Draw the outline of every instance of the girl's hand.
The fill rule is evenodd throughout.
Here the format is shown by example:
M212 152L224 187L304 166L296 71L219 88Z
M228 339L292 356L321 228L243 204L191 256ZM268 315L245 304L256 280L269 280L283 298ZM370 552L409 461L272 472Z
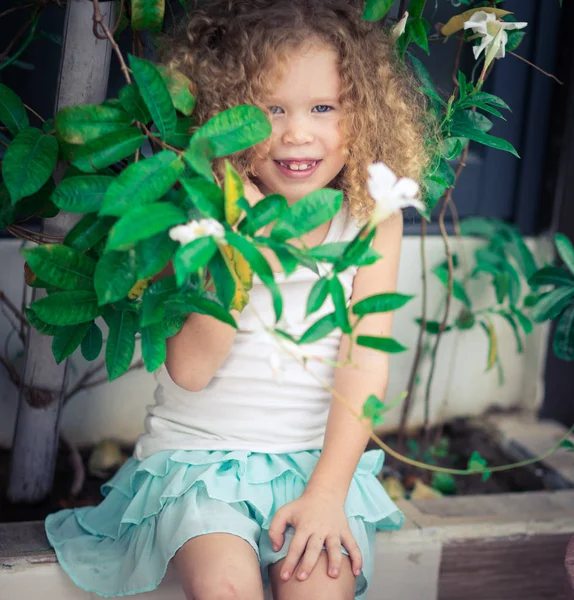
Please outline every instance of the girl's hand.
M325 543L328 557L328 574L335 579L339 575L343 558L341 543L349 553L354 576L360 575L362 567L362 554L350 530L343 505L333 501L328 494L315 491L304 493L301 497L279 509L274 516L268 532L275 551L279 551L283 545L285 528L288 524L295 528L295 532L281 571L281 579L286 581L290 578L300 560L300 565L297 571L297 579L302 581L308 578L316 564Z

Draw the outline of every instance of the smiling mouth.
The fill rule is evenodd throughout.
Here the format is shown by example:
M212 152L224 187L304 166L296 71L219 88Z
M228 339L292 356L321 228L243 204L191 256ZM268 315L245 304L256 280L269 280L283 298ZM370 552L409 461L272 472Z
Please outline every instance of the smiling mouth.
M314 169L322 160L295 160L289 161L275 160L276 163L285 169L295 172L301 172L310 171Z

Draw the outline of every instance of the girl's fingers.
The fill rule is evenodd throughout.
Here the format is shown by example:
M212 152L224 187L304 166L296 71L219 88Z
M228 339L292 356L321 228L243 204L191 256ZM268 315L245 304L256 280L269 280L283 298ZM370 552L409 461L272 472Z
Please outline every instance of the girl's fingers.
M281 579L285 581L289 580L295 569L305 549L309 535L303 533L296 530L294 536L291 541L288 552L281 569Z
M275 514L270 525L268 532L269 537L272 543L273 550L276 552L281 549L284 543L284 533L290 518L290 513L286 510L279 509Z
M360 550L350 530L341 536L342 543L348 552L351 560L352 569L355 576L360 575L362 568L362 555Z
M317 534L312 534L307 541L305 552L298 568L297 579L302 581L308 578L316 564L323 548L323 537Z
M328 536L325 543L328 557L328 575L335 578L340 574L343 555L341 545L340 538L336 536Z

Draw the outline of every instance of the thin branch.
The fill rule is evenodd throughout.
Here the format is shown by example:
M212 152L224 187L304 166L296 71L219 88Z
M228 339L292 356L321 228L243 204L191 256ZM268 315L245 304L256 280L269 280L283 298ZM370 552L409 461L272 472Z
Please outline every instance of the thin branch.
M22 5L13 7L4 11L0 13L0 18L1 18L13 12L29 8L36 5L34 4L36 3L29 3L31 4Z
M407 5L408 0L401 0L400 7L399 5L398 18L399 20L403 17L406 11Z
M447 294L446 299L443 317L436 335L431 357L431 366L427 381L425 396L424 419L424 428L425 442L427 446L430 439L430 394L432 386L432 382L436 366L438 349L443 333L447 327L452 296L453 284L453 274L454 268L452 254L449 244L449 240L444 221L444 217L448 206L452 199L452 194L453 186L448 188L438 219L439 227L444 244L448 268ZM464 149L455 173L455 185L462 170L466 164L466 160L468 153L469 145L467 144Z
M24 314L20 312L17 308L7 297L4 292L0 290L0 302L6 305L6 306L11 312L15 316L19 323L23 323L28 324Z
M457 74L459 69L462 51L464 43L464 32L460 32L458 36L458 40L452 72L451 77L455 86L455 93L457 89L458 91L459 86Z
M30 107L28 105L24 104L25 108L34 114L34 115L40 119L42 123L45 123L47 121L42 117L34 110Z
M401 407L401 413L398 437L398 442L399 450L404 450L406 433L406 425L413 399L413 391L421 359L426 330L427 314L427 301L428 289L426 271L426 257L425 246L427 227L427 221L423 218L421 224L420 250L421 260L422 299L421 320L416 347L415 356L412 363L407 386L407 394Z
M528 60L512 51L507 52L540 72L549 77L555 80L560 86L565 84L554 75L544 70Z
M41 240L35 237L32 237L27 234L14 229L14 226L7 226L5 229L15 237L29 241L34 242L32 243L42 244Z
M23 233L31 235L35 235L42 238L45 238L46 240L63 241L64 237L60 236L56 236L43 233L39 233L20 226L20 225L13 224L11 227Z
M124 7L124 1L126 0L120 0L120 4L117 18L111 32L113 37L115 35L117 30L119 26L123 15ZM169 6L169 1L168 4Z
M9 53L12 48L16 43L21 36L25 33L28 28L34 21L34 16L25 22L16 33L13 37L4 51L0 55L0 63L4 60Z
M100 10L99 0L93 0L94 10L93 16L94 26L94 35L99 39L103 39L107 38L109 41L120 62L121 69L128 84L132 82L129 74L129 70L126 64L119 48L114 38L112 33L104 22L102 14ZM97 25L104 31L105 36L102 38L97 32Z

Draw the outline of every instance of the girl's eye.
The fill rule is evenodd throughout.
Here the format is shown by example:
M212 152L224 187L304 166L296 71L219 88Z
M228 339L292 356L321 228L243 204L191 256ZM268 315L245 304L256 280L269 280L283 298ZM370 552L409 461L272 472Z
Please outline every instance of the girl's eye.
M271 106L269 110L270 110L271 114L280 114L281 111L282 113L282 109L278 106Z
M329 112L333 110L333 107L328 105L316 105L313 110L317 110L315 111L319 113L324 113Z

